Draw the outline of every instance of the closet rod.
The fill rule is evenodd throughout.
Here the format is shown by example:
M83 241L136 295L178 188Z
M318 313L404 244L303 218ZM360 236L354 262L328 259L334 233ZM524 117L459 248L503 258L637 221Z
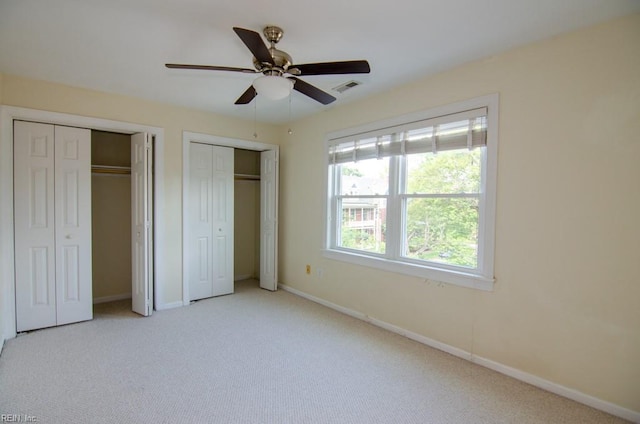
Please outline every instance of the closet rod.
M260 180L260 176L259 175L245 174L234 174L234 180L249 180L256 181Z
M91 168L92 173L111 174L131 174L131 167L116 166L96 165L92 165Z

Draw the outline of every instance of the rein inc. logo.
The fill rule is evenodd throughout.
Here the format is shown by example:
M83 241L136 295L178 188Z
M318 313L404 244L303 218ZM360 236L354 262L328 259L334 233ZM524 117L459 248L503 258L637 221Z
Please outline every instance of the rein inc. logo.
M38 417L33 415L25 414L0 414L0 423L35 423L39 422Z

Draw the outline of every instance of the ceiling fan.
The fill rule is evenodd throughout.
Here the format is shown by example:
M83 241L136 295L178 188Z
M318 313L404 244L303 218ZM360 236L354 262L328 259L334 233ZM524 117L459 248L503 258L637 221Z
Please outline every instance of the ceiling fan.
M293 64L291 56L285 52L274 48L283 36L283 30L276 26L268 26L263 29L263 34L270 44L268 49L258 32L236 27L232 28L253 55L253 62L255 69L220 66L180 64L166 64L166 68L225 71L248 73L260 73L264 75L256 79L250 87L236 100L234 104L249 104L256 95L260 94L275 100L288 96L292 89L297 91L325 105L329 104L337 98L297 77L301 76L343 74L370 73L369 63L365 60L361 60L315 63L301 64Z

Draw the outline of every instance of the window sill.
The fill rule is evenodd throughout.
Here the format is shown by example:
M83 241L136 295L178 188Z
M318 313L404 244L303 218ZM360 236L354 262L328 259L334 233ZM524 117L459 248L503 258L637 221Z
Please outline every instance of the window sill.
M451 284L467 288L471 288L486 291L493 291L494 278L489 278L476 274L430 267L428 266L373 257L362 255L356 253L337 250L325 249L323 252L324 257L344 262L380 269L386 271L409 275L429 280Z

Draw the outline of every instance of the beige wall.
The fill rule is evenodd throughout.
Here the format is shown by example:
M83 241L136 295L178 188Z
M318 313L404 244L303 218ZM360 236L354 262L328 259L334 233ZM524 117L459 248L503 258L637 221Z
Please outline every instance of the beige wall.
M92 204L92 282L94 299L114 296L131 295L132 264L131 259L131 175L126 175L93 173L91 190ZM131 136L99 131L92 131L92 165L131 166Z
M131 181L129 175L93 174L92 179L92 255L93 295L94 299L112 296L131 294L131 273L132 269L131 254Z
M236 180L234 186L234 278L250 276L255 278L259 277L259 254L260 232L259 218L260 200L260 180ZM238 149L234 149L234 174L253 175L260 176L260 152Z
M293 124L293 136L284 136L281 152L280 257L281 283L397 326L634 411L640 411L640 228L640 135L640 14L559 37L454 69L367 99L332 109ZM483 95L500 94L498 190L495 274L497 282L492 293L427 282L421 279L329 260L322 257L323 162L325 133ZM305 263L324 270L323 276L305 274Z
M235 221L234 230L234 276L237 280L240 277L259 277L259 267L257 267L259 255L259 223L258 218L260 185L259 181L236 181L234 185L234 198L235 206L234 217Z
M253 140L254 125L252 121L247 121L125 96L105 93L24 78L5 74L2 81L2 104L7 105L129 122L164 128L164 190L165 202L162 208L165 218L165 228L157 229L163 233L166 243L163 257L157 257L165 275L166 287L162 287L163 297L160 302L167 304L182 301L182 219L181 215L182 159L182 131L197 132L238 139ZM278 130L275 126L257 123L258 141L273 144L279 144Z
M260 176L260 152L256 151L240 149L234 149L234 171L236 174L253 175Z

